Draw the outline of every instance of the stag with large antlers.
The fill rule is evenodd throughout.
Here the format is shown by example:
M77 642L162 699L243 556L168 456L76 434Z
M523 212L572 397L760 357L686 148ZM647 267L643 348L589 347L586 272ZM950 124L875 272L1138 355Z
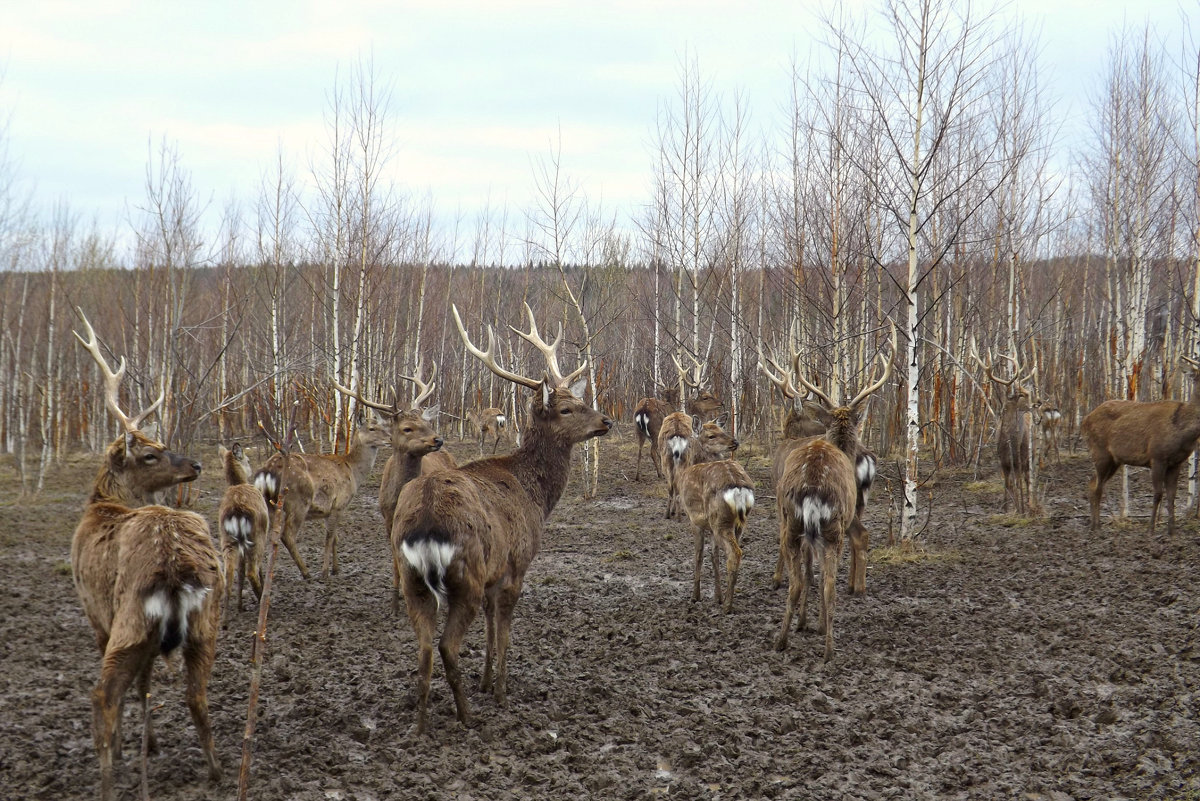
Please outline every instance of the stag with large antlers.
M93 735L100 762L102 801L114 798L113 759L122 749L121 722L124 694L135 681L143 706L145 740L155 749L149 709L149 686L154 659L182 648L187 683L186 700L214 783L221 777L208 712L207 687L215 655L224 582L220 556L213 545L207 523L200 515L155 505L143 506L159 490L197 479L202 468L199 462L172 452L139 429L142 422L163 403L165 392L147 409L131 417L120 409L119 393L126 366L123 356L114 372L101 351L96 334L83 312L79 310L88 338L75 334L104 375L106 407L125 430L108 448L72 542L72 567L75 586L103 657L100 678L92 693Z
M826 433L825 413L820 405L803 397L793 383L791 378L801 373L801 353L797 351L792 355L788 371L781 369L775 360L760 354L759 368L793 404L784 421L783 438L775 450L772 462L772 486L776 488L777 496L789 454L816 437L822 436ZM870 534L862 522L862 514L877 472L876 456L860 441L854 461L857 488L855 516L847 532L850 543L850 565L847 581L850 594L865 593L866 565ZM781 585L785 569L787 531L784 518L780 515L780 542L771 587L776 590ZM794 405L797 400L803 401L799 410Z
M393 554L409 617L418 639L418 732L426 732L433 657L433 643L439 610L445 608L446 618L438 649L455 702L458 721L470 726L472 719L458 663L462 640L482 604L486 623L486 639L481 691L492 690L499 704L507 704L507 657L513 611L521 593L524 576L539 547L544 524L565 489L574 444L608 433L614 422L582 401L585 381L571 385L586 369L586 363L564 375L558 365L557 352L562 339L562 328L553 343L545 343L538 331L532 310L526 305L530 332L514 331L544 354L548 372L540 381L504 369L495 362L495 332L488 326L488 347L482 351L471 342L456 308L451 306L458 330L467 350L499 377L535 391L521 445L511 454L478 460L454 469L416 478L403 487L396 509L391 536Z
M371 411L357 428L349 452L345 454L311 454L278 452L254 475L254 483L270 503L275 515L275 501L283 494L283 521L281 539L306 581L310 577L306 563L296 544L296 539L305 520L324 519L326 533L322 563L322 576L337 575L340 570L338 551L338 526L343 511L356 494L361 483L374 465L379 449L390 442L388 428ZM335 388L343 392L350 392L336 383Z
M889 354L878 354L883 367L880 376L863 389L848 403L841 406L796 371L796 379L820 401L816 410L827 428L826 435L805 442L787 456L782 477L777 488L777 508L781 523L781 544L786 549L789 578L789 590L781 629L774 646L779 651L786 649L793 613L798 617L800 629L806 625L808 585L812 575L813 551L819 553L821 565L822 598L819 630L825 634L825 661L830 661L834 651L833 620L836 597L836 577L846 534L858 516L859 481L855 464L860 449L859 430L865 401L889 379L896 350L896 329L893 324Z
M678 386L662 389L663 398L645 397L640 399L635 409L634 419L638 440L638 457L634 480L640 480L640 465L645 442L650 441L652 462L660 479L665 474L659 446L661 428L666 418L678 409L677 403L680 398L686 398L683 409L688 415L709 421L723 407L721 401L710 391L703 388L705 381L703 364L694 358L692 371L684 369L677 357L673 355L678 377Z
M1025 371L1013 356L1003 357L1013 363L1013 377L1006 380L995 375L993 359L984 361L975 353L975 358L984 367L987 378L996 385L1001 407L998 417L996 449L1005 485L1004 512L1008 511L1010 499L1017 514L1026 514L1030 508L1031 498L1030 455L1032 451L1031 392L1022 385L1036 375L1036 365Z
M1150 534L1155 532L1160 504L1165 492L1168 511L1168 535L1175 532L1175 503L1179 473L1200 439L1200 362L1181 356L1192 375L1192 398L1186 402L1166 400L1151 402L1112 400L1104 402L1083 418L1081 432L1088 445L1096 473L1089 485L1092 530L1098 530L1104 485L1122 465L1150 467L1153 490L1153 503L1150 521Z

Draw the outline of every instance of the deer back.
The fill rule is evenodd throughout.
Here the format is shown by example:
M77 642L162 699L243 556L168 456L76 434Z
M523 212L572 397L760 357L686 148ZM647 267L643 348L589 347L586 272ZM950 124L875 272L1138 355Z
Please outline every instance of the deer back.
M714 530L729 527L743 519L753 505L753 481L741 465L730 458L693 464L681 471L679 479L680 498L684 509L693 525Z
M638 401L634 415L639 437L649 439L657 448L657 437L665 417L675 411L675 405L663 399L652 397L644 397Z
M1155 459L1171 464L1183 460L1195 447L1200 434L1200 393L1196 393L1190 402L1169 401L1143 402L1123 400L1110 400L1101 404L1084 417L1080 429L1093 454L1106 454L1119 463L1137 466L1149 466Z
M800 443L788 453L781 478L777 484L777 500L781 516L798 517L798 502L807 495L813 495L831 508L843 532L856 514L858 491L854 462L836 445L821 436Z

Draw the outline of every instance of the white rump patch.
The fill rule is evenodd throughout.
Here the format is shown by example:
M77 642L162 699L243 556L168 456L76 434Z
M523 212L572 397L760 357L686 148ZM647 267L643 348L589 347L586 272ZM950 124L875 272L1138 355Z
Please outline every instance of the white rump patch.
M506 416L502 414L498 414L496 417L496 422L498 427L503 429L506 425Z
M819 498L808 495L795 508L796 516L803 521L804 530L806 534L810 531L819 531L824 524L833 517L833 508Z
M457 547L449 543L435 541L427 539L423 539L414 545L406 541L401 543L401 550L407 562L422 575L428 587L435 596L439 609L445 600L446 594L444 579L447 569L454 557ZM434 573L438 576L437 587L430 580L430 573Z
M668 443L672 458L677 462L681 459L687 449L689 441L688 437L676 435L669 438Z
M187 641L188 619L191 613L201 608L210 591L209 587L185 585L173 596L166 589L160 590L147 597L144 603L144 614L149 621L159 621L160 638L165 638L168 626L173 616L177 616L180 636L182 641Z
M745 487L733 487L724 491L723 498L730 509L741 515L746 515L753 509L755 502L755 497L752 489Z
M873 458L867 457L860 460L856 469L856 475L859 487L868 486L873 483L876 473L876 463Z
M274 497L277 491L275 476L270 473L264 472L258 474L255 478L254 482L257 489L266 497Z

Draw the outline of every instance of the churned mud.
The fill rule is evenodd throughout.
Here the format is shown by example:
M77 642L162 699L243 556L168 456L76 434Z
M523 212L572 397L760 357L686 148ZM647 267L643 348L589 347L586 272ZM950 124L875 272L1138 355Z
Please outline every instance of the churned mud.
M470 695L481 725L469 731L457 724L440 664L435 667L430 737L413 737L415 647L408 620L390 613L391 570L371 482L343 519L342 575L305 583L285 553L279 553L250 796L255 799L747 798L1200 799L1200 536L1191 520L1173 537L1148 537L1145 471L1134 473L1134 522L1122 526L1107 518L1099 536L1087 532L1086 461L1078 455L1047 471L1046 517L1027 522L1001 516L998 478L943 474L928 485L934 504L918 562L886 557L889 489L881 485L867 514L874 544L865 597L847 596L839 579L835 660L822 664L822 638L811 630L793 635L786 654L770 648L782 614L785 592L768 587L777 547L774 507L763 452L742 455L759 486L733 613L718 612L706 559L702 602L691 603L692 543L686 524L662 519L666 491L653 479L631 484L636 444L606 441L600 497L586 502L574 482L553 515L515 616L507 709L477 691ZM74 594L68 562L70 537L99 457L83 454L54 472L43 495L18 500L11 462L0 466L0 797L18 799L91 799L98 790L98 768L91 739L89 694L100 667L92 635ZM162 750L150 760L150 796L157 799L235 798L249 683L249 646L257 615L253 596L222 635L209 698L226 779L210 788L183 698L183 680L166 666L156 670L154 717ZM117 770L120 798L138 798L140 709L132 702L126 708L124 761ZM196 509L212 519L222 490L212 446ZM482 669L482 615L469 637L462 664L473 685ZM320 565L321 527L310 523L300 541L310 565Z

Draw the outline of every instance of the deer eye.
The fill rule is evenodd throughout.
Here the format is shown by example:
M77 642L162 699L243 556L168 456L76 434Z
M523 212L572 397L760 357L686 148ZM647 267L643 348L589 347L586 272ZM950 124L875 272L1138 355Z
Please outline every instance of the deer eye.
M143 462L147 464L152 464L156 463L159 459L158 455L153 453L147 453L143 458Z
M572 409L569 407L565 407L560 410L561 415L567 415L572 413Z

